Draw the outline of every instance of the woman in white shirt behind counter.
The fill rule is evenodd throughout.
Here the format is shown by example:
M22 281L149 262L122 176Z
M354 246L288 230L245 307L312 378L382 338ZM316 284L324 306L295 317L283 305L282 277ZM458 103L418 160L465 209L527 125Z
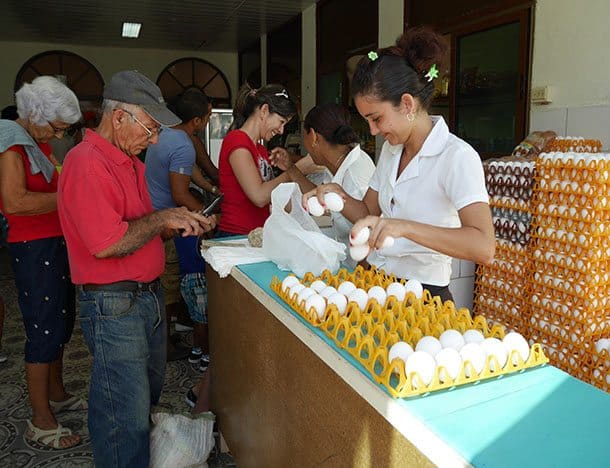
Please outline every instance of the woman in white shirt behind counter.
M352 91L357 109L368 122L372 135L382 134L385 140L375 171L363 200L354 199L338 184L325 184L304 195L303 203L314 194L322 204L325 192L336 192L345 199L344 217L355 223L351 231L354 236L367 226L371 229L369 245L373 249L367 259L369 263L401 278L418 280L433 294L445 300L453 299L448 287L451 274L451 257L465 259L485 264L493 260L495 245L494 232L481 161L475 150L464 141L450 133L442 117L430 116L428 110L434 93L434 80L437 76L446 47L438 34L427 28L412 28L400 37L394 46L371 52L360 61L352 82ZM386 236L396 240L391 247L382 248Z
M369 187L369 182L375 170L375 166L370 156L360 148L359 137L350 124L351 117L348 109L338 104L330 103L316 106L309 111L304 120L303 146L315 164L326 168L331 174L331 182L342 187L342 191L357 200L362 200ZM349 247L349 237L353 223L346 218L341 213L331 212L332 224L331 237ZM353 268L356 263L348 256L344 265ZM277 151L286 151L282 149L275 149L271 154L272 160ZM311 183L311 188L314 189L315 185ZM300 168L299 162L295 165Z

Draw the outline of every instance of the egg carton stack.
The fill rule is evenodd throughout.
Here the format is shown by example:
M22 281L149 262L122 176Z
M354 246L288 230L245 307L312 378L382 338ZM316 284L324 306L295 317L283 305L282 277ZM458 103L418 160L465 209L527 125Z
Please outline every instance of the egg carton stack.
M495 257L491 265L478 265L475 292L474 310L476 314L481 314L491 320L504 324L513 329L521 330L525 327L524 319L527 315L528 304L525 293L528 289L529 256L528 247L530 240L531 210L530 206L534 177L534 159L508 157L500 159L485 161L484 166L487 190L489 194L496 238L496 250Z
M437 297L432 297L417 281L399 282L392 276L380 271L366 271L359 267L351 273L341 269L336 276L326 271L319 278L307 273L302 281L290 274L281 282L274 278L270 287L303 318L324 332L338 347L346 350L369 372L374 380L385 387L392 397L407 397L496 377L548 362L539 344L529 345L524 337L515 332L505 333L504 327L497 325L491 326L482 315L473 318L465 307L457 311L451 300L444 303Z
M563 369L579 379L601 385L607 378L610 365L607 354L597 352L594 345L597 341L610 336L610 155L597 152L602 144L586 139L561 139L554 142L555 148L566 151L542 153L537 160L537 173L532 204L534 217L530 250L532 257L529 303L530 314L528 328L529 338L543 344L552 364Z

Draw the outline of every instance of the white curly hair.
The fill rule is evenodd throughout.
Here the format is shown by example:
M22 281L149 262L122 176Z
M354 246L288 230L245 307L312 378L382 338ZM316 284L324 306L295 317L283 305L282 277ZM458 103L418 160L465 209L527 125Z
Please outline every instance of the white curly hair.
M52 121L59 121L68 124L75 124L81 117L81 112L77 96L65 85L55 78L51 76L41 76L34 79L30 84L26 83L16 92L15 99L19 118L28 119L35 125L43 126Z

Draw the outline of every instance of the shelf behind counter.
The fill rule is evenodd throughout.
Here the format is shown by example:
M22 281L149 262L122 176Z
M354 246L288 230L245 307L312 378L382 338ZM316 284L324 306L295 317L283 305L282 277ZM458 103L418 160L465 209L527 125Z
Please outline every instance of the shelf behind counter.
M274 275L281 279L287 275L270 262L235 267L228 278L222 279L208 268L208 309L212 363L211 370L213 411L217 414L221 430L239 466L464 466L607 466L610 454L607 436L610 425L610 395L582 382L549 365L502 378L409 399L393 399L377 384L357 361L290 309L269 287Z

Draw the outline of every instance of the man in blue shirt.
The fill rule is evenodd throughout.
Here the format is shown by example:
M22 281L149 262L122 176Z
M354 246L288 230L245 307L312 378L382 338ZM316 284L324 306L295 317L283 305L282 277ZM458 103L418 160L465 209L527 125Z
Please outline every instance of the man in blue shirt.
M204 128L210 116L211 106L205 94L197 89L193 88L186 91L175 100L172 110L182 120L181 124L171 128L164 128L159 136L157 144L149 146L146 156L146 178L153 206L156 210L166 208L184 206L193 211L199 211L205 207L203 203L189 191L196 160L196 151L191 138ZM166 268L161 280L164 291L167 316L176 315L178 307L182 307L180 289L181 277L177 250L173 239L165 240ZM210 360L201 348L207 348L207 325L196 320L201 318L201 314L197 314L194 327L193 347L189 361L194 364L201 364L204 369ZM201 270L200 283L205 281ZM191 254L196 255L196 249L193 247Z

